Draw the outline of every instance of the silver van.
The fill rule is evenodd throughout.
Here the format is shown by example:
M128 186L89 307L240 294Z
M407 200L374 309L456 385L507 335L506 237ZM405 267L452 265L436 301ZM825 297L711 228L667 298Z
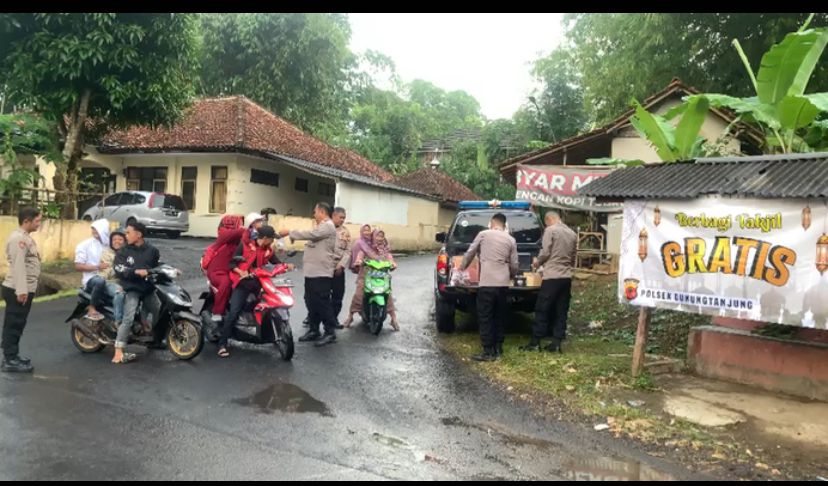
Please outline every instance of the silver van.
M118 222L120 226L125 227L130 221L136 221L144 224L149 231L166 233L170 238L178 238L181 233L189 231L189 214L183 200L180 196L155 192L133 191L117 192L88 209L82 216L83 220L91 221L102 218Z

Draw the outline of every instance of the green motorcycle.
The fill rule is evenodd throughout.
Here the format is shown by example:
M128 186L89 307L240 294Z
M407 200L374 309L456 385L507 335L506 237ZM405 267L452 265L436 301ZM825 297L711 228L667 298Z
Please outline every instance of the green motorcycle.
M372 334L377 335L380 333L384 322L387 316L387 307L388 301L391 297L391 275L392 265L389 261L367 260L364 263L366 270L364 285L364 297L362 315L363 322L367 324L369 329Z

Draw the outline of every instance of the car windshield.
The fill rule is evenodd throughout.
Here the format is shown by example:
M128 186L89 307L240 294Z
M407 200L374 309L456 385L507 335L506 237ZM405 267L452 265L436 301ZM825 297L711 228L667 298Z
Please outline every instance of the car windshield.
M466 212L458 215L450 240L455 243L470 244L480 231L487 229L491 218L495 213L489 211L485 212ZM536 243L542 238L542 229L536 215L531 212L511 212L505 213L510 233L515 239L517 243Z

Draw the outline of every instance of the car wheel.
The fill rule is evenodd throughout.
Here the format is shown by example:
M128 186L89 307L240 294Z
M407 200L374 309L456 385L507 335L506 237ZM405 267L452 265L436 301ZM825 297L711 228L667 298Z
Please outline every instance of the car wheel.
M86 215L82 217L83 221L92 222L92 217L88 215Z
M176 239L180 237L181 232L177 231L168 231L167 234L168 238L172 239Z

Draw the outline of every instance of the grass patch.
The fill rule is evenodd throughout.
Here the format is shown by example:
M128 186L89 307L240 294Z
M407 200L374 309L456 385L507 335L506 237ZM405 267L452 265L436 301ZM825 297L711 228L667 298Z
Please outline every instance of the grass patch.
M74 261L67 259L63 259L41 263L41 270L43 273L62 274L81 274L74 267Z
M543 352L521 352L517 347L527 341L527 336L522 334L507 334L504 346L504 355L498 362L478 363L469 361L469 357L480 350L479 334L468 328L460 332L439 337L441 344L452 354L463 361L473 362L473 369L505 387L508 391L548 410L560 410L561 404L569 412L576 412L569 417L578 417L591 424L606 423L615 437L627 436L647 443L695 451L705 450L708 454L723 459L737 459L741 457L739 447L732 442L719 440L717 436L694 424L659 414L646 408L629 406L619 395L646 393L658 390L651 375L646 372L634 379L630 371L632 347L624 342L595 335L574 336L566 341L563 354Z
M73 289L66 290L60 291L54 294L46 295L34 298L33 303L39 303L53 301L72 296L77 296L78 294L77 290ZM0 308L4 308L6 305L5 301L0 301Z
M635 339L639 309L630 305L619 303L617 288L617 279L613 276L595 276L586 280L574 280L569 320L570 333L580 335L598 335L633 346ZM710 323L710 317L701 315L665 310L653 310L650 327L647 352L651 354L658 354L682 359L686 357L689 328Z
M468 358L480 350L481 346L473 316L458 312L457 333L440 336L440 343L448 351L460 359L474 364L473 369L505 387L510 392L548 409L559 410L562 406L590 424L605 423L616 437L624 435L649 443L686 451L703 451L719 459L742 459L737 445L697 425L660 414L658 410L629 406L626 397L644 395L651 398L644 401L651 402L657 397L648 393L659 390L653 378L646 372L637 378L631 376L631 360L637 322L638 308L618 303L615 278L596 277L583 281L573 281L573 297L570 311L568 339L564 342L564 354L541 352L524 353L517 348L529 340L533 316L526 314L514 314L510 321L504 346L504 355L499 361L488 363L472 363ZM661 310L653 314L648 349L649 353L685 358L689 327L709 323L709 317Z

